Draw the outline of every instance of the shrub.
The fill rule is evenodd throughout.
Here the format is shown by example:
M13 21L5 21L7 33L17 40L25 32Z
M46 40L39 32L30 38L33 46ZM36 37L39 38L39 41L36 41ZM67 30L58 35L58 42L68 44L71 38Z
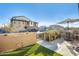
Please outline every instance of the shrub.
M45 38L48 42L49 41L59 38L61 35L60 31L54 30L51 30L47 31L43 33L40 34L40 36L43 40L44 39L44 35L45 33ZM50 35L50 40L49 38Z
M4 34L4 36L9 36L6 34Z

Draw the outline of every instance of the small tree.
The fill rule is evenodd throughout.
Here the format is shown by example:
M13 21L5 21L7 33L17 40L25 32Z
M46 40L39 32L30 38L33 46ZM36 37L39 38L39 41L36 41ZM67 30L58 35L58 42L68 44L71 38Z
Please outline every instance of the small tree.
M12 32L12 28L10 24L6 24L8 25L4 25L4 30L7 32Z

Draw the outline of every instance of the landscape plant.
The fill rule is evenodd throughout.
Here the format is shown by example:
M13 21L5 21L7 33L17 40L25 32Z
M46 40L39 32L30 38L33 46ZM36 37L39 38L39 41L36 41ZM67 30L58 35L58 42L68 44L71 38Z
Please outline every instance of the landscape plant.
M61 32L57 30L49 30L45 32L40 34L40 36L39 34L40 38L44 39L48 41L50 41L61 37Z

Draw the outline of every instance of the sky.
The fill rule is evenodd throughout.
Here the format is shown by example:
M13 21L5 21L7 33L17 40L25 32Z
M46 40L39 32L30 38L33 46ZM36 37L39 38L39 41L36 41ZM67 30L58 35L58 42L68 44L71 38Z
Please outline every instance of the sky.
M76 3L72 3L68 4L69 3L62 3L64 4L58 3L59 4L55 3L0 3L0 24L4 24L9 23L10 20L12 16L25 16L32 20L33 21L35 21L39 23L39 26L43 25L47 25L46 26L55 24L68 18L79 18L78 15L78 5Z

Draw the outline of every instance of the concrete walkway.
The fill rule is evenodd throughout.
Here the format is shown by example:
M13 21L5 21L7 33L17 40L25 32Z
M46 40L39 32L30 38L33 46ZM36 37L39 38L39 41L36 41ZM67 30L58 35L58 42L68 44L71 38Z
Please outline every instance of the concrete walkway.
M63 39L61 38L62 39L57 39L53 41L49 42L42 40L41 41L39 38L37 43L51 50L61 54L65 56L75 56L79 55L75 53L72 48L70 43L69 43Z

